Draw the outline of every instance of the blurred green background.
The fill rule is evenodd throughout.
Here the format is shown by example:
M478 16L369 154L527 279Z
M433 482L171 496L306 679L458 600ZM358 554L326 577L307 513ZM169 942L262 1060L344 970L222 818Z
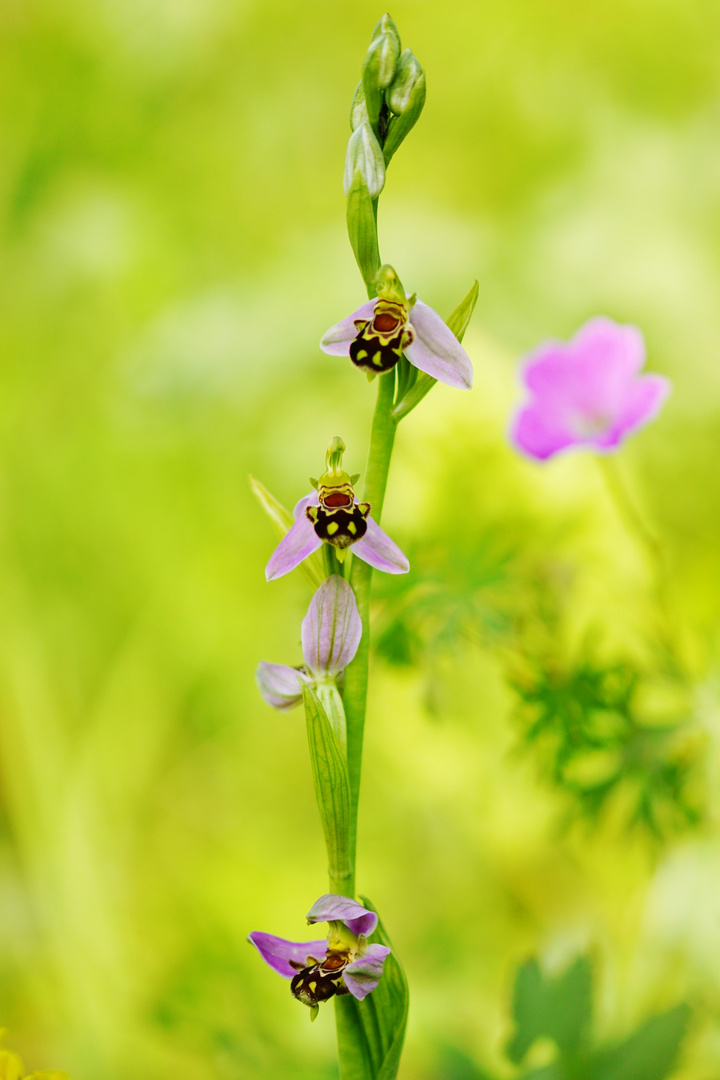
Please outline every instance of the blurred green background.
M246 485L250 471L290 506L318 473L329 437L343 434L350 472L363 469L374 390L352 366L319 353L320 334L364 299L345 233L342 176L349 105L378 8L374 4L224 0L4 0L0 9L2 252L0 823L0 1021L31 1068L67 1068L74 1080L324 1078L336 1076L332 1009L314 1024L244 940L253 928L301 939L304 912L327 885L301 714L275 714L258 698L253 673L258 659L299 663L299 628L310 594L299 573L267 586L262 570L276 539ZM531 954L554 972L583 952L594 959L597 1041L618 1041L649 1016L687 1000L694 1011L676 1075L683 1080L720 1076L719 660L720 180L720 6L691 0L455 0L399 0L390 13L428 73L427 109L390 168L380 210L381 250L410 290L447 315L477 277L481 296L465 343L477 370L472 394L437 387L400 429L383 522L414 562L407 580L379 581L360 831L359 886L381 910L411 983L411 1013L403 1080L516 1075L504 1055L514 969ZM676 388L661 418L622 450L627 479L666 547L673 644L664 641L648 559L610 499L592 455L567 456L541 467L518 458L505 440L521 356L546 336L565 337L598 312L643 327L651 369L670 375ZM541 1042L529 1064L553 1057Z

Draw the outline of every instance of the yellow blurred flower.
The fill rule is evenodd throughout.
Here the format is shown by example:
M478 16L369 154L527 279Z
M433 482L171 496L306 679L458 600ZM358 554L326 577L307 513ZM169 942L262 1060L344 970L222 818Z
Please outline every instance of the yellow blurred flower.
M0 1080L21 1080L24 1072L24 1068L21 1059L15 1054L8 1050L0 1049ZM2 1034L0 1031L0 1038Z
M69 1080L67 1073L56 1071L38 1071L26 1075L23 1063L19 1056L11 1051L0 1048L0 1080ZM4 1038L5 1030L0 1028L0 1042Z
M24 1080L69 1080L68 1074L64 1072L54 1071L36 1071L24 1078Z

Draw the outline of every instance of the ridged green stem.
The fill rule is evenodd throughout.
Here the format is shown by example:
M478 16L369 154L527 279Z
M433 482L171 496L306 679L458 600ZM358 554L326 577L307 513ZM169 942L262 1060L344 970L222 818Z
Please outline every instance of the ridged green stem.
M347 722L348 769L350 786L350 824L349 853L354 876L357 840L357 822L367 695L369 652L369 611L372 570L370 566L358 558L354 558L350 579L356 598L358 609L362 622L362 637L356 656L345 672L344 704ZM372 518L379 524L381 515L397 424L392 417L395 388L395 369L378 377L378 393L371 434L363 499L370 503Z

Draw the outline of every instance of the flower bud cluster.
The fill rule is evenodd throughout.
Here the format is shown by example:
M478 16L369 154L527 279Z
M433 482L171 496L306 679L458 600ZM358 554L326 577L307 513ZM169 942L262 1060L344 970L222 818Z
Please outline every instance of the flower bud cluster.
M346 196L357 186L365 187L374 201L384 186L386 165L419 117L425 102L425 76L420 64L410 49L401 50L400 36L391 17L385 14L375 27L363 66L362 77L356 89L351 108L351 135L348 145L344 176L344 186Z

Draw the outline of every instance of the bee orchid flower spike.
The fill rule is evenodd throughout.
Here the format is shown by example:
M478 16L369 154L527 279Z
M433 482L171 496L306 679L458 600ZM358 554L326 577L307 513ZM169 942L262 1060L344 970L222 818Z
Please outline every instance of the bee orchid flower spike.
M378 297L367 302L346 318L328 330L321 340L320 347L327 354L335 356L349 356L356 366L366 369L370 375L386 373L396 365L404 353L411 365L439 381L456 388L470 389L473 381L473 370L469 357L453 333L437 312L413 296L408 299L400 281L392 266L384 265L377 277Z
M326 472L316 481L311 481L316 487L316 491L304 496L294 508L295 522L273 553L266 567L266 577L269 581L288 573L325 543L334 547L338 559L342 562L351 546L354 554L376 569L393 574L407 573L410 565L405 555L370 516L371 505L356 501L353 485L359 477L347 474L341 466L345 443L337 436L330 444L326 457Z

